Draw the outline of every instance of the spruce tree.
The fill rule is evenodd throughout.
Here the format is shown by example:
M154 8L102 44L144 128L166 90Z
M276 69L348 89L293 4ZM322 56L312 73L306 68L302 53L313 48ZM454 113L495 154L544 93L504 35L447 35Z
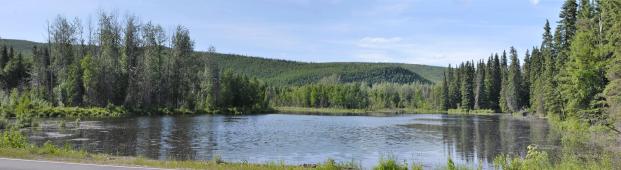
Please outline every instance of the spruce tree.
M621 3L615 0L601 0L600 2L603 28L604 32L604 36L606 39L605 43L602 47L603 54L606 56L610 56L607 60L607 73L606 78L610 81L606 86L604 93L608 106L608 113L618 118L621 114L621 48L619 48L619 44L621 44L621 9Z
M500 62L498 54L493 54L495 55L490 56L488 63L488 72L490 72L486 74L487 79L486 81L488 90L486 90L488 94L487 100L489 101L488 106L488 108L498 112L500 111L499 103L500 99L501 83L501 77Z
M8 50L6 45L3 45L1 50L0 53L0 74L2 69L3 70L6 65L9 61L9 57Z
M461 108L464 109L472 109L474 106L474 68L473 63L468 61L460 66L461 74Z
M453 68L449 65L448 71L449 91L449 108L457 108L457 107L461 102L460 82L460 76L458 72L460 70L457 68Z
M442 101L442 104L441 109L444 110L448 109L450 104L449 87L448 88L449 84L447 79L447 75L446 70L443 74L442 89L441 97Z
M531 83L530 79L531 65L531 55L528 49L527 49L525 53L524 62L522 70L522 82L520 91L521 91L520 97L521 103L523 107L528 107L530 104L530 91Z
M562 70L566 62L568 62L569 49L572 41L576 33L577 15L577 9L578 5L575 0L566 0L563 5L559 15L560 20L559 20L554 36L555 36L553 53L555 60L555 72Z
M511 112L511 110L509 107L509 103L507 102L511 102L508 99L510 90L509 87L509 79L507 61L507 56L506 51L503 51L501 58L500 64L501 82L500 93L499 106L501 111L504 112Z
M510 54L511 62L507 72L506 95L506 104L509 112L516 112L523 108L522 93L522 85L523 85L519 61L517 52L515 48L511 46L510 50Z
M531 66L530 77L530 105L531 111L540 115L545 115L544 102L544 81L548 81L544 78L542 78L543 74L544 66L543 59L540 52L538 48L534 47L531 56L531 60L530 68Z
M557 73L555 65L556 65L556 61L554 52L555 48L555 38L559 37L558 33L556 37L552 35L550 26L547 20L544 27L543 39L541 47L541 54L543 65L543 74L540 79L540 87L543 92L543 105L544 115L551 114L560 115L561 119L563 117L562 112L562 102L560 94L557 86L556 79L556 75Z
M22 54L18 53L17 57L12 57L8 64L7 65L4 69L6 82L6 85L8 89L16 88L26 82L28 79L29 74L28 73L28 69L25 62ZM22 89L22 87L19 88Z
M563 96L567 96L567 108L568 113L579 114L577 116L588 119L592 123L602 116L601 108L593 106L593 102L595 101L598 94L602 92L607 81L604 74L605 58L597 51L598 43L597 35L595 31L596 29L592 19L593 15L593 9L590 5L589 1L583 0L580 5L578 24L578 30L574 39L571 44L570 51L570 59L564 71L562 87Z
M486 79L487 67L484 61L482 59L477 65L476 71L475 86L476 86L475 91L475 103L474 108L476 109L480 109L487 108L487 105L489 102L487 98L488 92L487 94Z

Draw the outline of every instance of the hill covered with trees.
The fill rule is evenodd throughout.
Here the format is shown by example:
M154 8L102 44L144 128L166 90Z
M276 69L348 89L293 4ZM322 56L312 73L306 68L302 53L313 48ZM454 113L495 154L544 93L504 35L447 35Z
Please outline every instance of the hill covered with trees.
M301 85L311 83L316 83L322 81L336 81L344 83L361 82L372 83L370 84L383 82L390 83L423 83L427 84L441 81L443 69L443 67L414 64L392 63L372 63L350 62L320 63L312 63L273 59L232 54L226 54L214 52L202 52L198 51L194 54L208 58L213 61L224 70L230 70L237 73L257 78L273 86ZM0 45L5 45L8 47L13 47L16 53L22 53L26 60L30 60L33 46L43 47L47 43L42 43L23 40L5 39L0 39Z

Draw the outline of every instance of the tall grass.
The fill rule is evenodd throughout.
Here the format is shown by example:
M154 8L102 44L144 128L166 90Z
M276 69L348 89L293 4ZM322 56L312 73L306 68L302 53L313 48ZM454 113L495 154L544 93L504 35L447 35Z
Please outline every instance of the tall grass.
M386 156L388 157L384 157L380 158L379 164L372 169L377 170L408 170L408 166L406 162L402 163L398 163L396 159L396 157L392 156Z

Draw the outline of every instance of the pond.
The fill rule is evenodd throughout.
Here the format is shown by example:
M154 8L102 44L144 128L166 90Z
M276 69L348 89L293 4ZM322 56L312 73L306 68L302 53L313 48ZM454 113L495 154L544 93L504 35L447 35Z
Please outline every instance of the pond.
M282 161L287 164L302 164L323 162L329 158L342 162L354 161L365 168L370 168L375 165L381 157L395 157L401 161L421 163L426 167L436 167L445 165L448 157L461 164L477 164L482 163L484 167L489 167L495 156L502 153L525 156L527 145L535 144L544 149L554 149L558 144L558 136L551 133L546 120L540 119L519 119L506 115L472 116L436 114L410 114L380 117L376 116L342 116L279 114L264 114L241 116L203 115L193 116L159 116L93 120L84 120L77 124L73 121L65 121L65 127L61 127L58 119L43 120L40 128L24 130L32 142L39 144L49 140L60 146L68 142L75 147L94 152L126 156L135 156L139 155L155 159L207 160L219 155L225 161L261 163Z

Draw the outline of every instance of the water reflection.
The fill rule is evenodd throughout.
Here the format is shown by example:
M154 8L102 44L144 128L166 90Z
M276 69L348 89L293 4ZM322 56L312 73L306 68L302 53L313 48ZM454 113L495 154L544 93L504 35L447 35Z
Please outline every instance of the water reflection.
M236 116L214 116L210 115L192 116L182 116L142 117L85 121L78 127L70 123L64 129L54 124L56 120L46 120L43 129L33 129L27 130L31 140L39 144L49 140L59 145L67 142L89 151L119 155L139 155L155 159L206 160L211 159L216 155L221 156L224 160L263 163L267 161L284 161L291 164L313 163L322 162L329 158L344 161L354 160L366 167L373 166L382 155L393 155L404 160L421 163L429 167L444 164L449 156L459 163L484 163L486 167L499 152L525 156L528 144L537 144L545 148L554 149L558 142L558 136L550 133L545 120L524 120L503 116L407 115L387 117L302 115L270 114L268 115Z

